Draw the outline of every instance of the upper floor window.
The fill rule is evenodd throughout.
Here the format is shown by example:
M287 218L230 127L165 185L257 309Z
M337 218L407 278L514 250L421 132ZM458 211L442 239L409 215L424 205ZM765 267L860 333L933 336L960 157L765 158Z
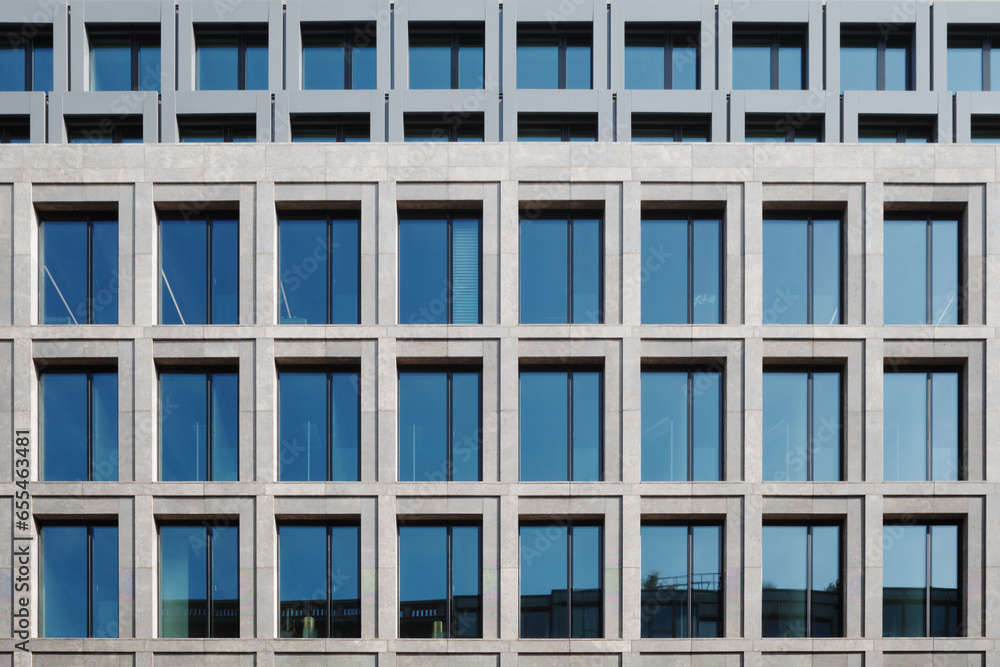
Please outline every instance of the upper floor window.
M376 42L376 23L347 24L304 23L302 29L302 88L308 90L317 89L328 90L375 89L377 77Z
M278 526L279 550L279 638L361 638L360 589L360 529L357 524L339 523L328 525L306 524L284 524Z
M602 373L598 370L521 370L520 377L520 481L598 481L602 479L603 406Z
M41 555L41 601L39 617L39 636L49 638L117 638L119 634L119 561L118 526L108 524L76 525L46 524L39 528Z
M843 637L843 618L840 527L835 525L796 525L774 524L763 526L762 541L762 604L763 608L762 633L764 637Z
M827 214L784 215L779 217L771 214L763 222L763 321L767 324L838 324L842 321L841 300L841 244L840 221Z
M160 324L236 324L238 320L238 222L234 214L203 212L181 217L166 217L160 220L160 288L159 292Z
M737 90L762 89L767 90L803 90L807 88L807 42L805 26L788 25L779 31L771 29L762 30L753 24L735 24L733 31L733 88Z
M708 142L711 137L711 117L707 114L698 114L686 115L680 114L632 113L632 142Z
M918 371L903 369L894 373L888 369L883 376L884 390L884 412L883 459L884 481L947 481L960 479L959 443L962 430L960 406L960 373L952 370Z
M116 372L83 372L50 370L40 375L39 392L42 472L41 479L47 481L118 481L118 389Z
M484 122L482 113L451 112L444 114L426 113L408 113L404 115L404 142L482 142L484 138Z
M40 30L37 25L8 25L3 27L4 38L0 40L0 91L51 91L53 86L53 42L51 28L47 26Z
M219 27L197 26L196 31L196 90L266 90L268 86L268 40L266 30L250 28L235 30Z
M239 414L238 391L238 375L233 372L185 372L162 372L159 379L160 407L159 423L160 431L160 481L234 481L238 479Z
M102 144L141 143L143 139L142 116L137 115L116 117L102 116L78 116L66 118L66 126L69 143Z
M357 371L329 371L281 370L278 375L279 439L279 481L356 481L360 479L360 377Z
M950 25L948 37L948 91L981 91L1000 90L1000 26L978 25L964 26Z
M434 525L408 522L399 526L399 637L404 638L477 638L482 636L483 605L482 586L481 530L479 526L458 524Z
M520 23L518 27L517 44L517 87L523 89L590 89L592 85L592 25L588 23Z
M545 142L573 142L577 141L594 142L598 140L598 123L596 114L580 113L569 113L556 115L540 113L520 113L518 117L518 141Z
M823 372L765 369L763 376L763 480L768 481L839 481L841 477L841 444L842 422L841 373L836 371Z
M256 120L254 116L241 114L227 114L223 115L178 116L178 128L179 138L182 143L207 143L256 142Z
M921 216L887 217L883 222L884 256L884 290L883 303L885 324L916 324L945 325L958 324L961 320L959 223L956 216L926 214Z
M30 122L28 116L0 116L0 144L5 144L30 143Z
M293 114L291 118L291 133L293 142L345 142L349 143L370 141L370 120L368 114Z
M972 143L1000 143L1000 116L994 115L973 114L971 118L971 136L970 138ZM1000 72L1000 65L998 65L998 72ZM996 89L1000 90L1000 83Z
M217 516L210 522L218 525L167 524L160 526L159 638L238 638L240 633L240 601L239 526Z
M160 91L161 72L160 39L158 26L152 26L146 29L136 26L125 31L112 26L88 26L89 62L89 89L93 91Z
M641 288L642 324L719 324L722 320L722 222L719 213L707 213L651 210L643 214L641 225L642 259Z
M714 369L696 370L645 370L641 374L642 481L716 481L721 479L722 443L722 373Z
M482 23L425 24L415 22L410 24L409 41L409 89L484 89L484 27Z
M745 142L750 143L814 143L821 142L823 125L821 118L813 118L802 120L794 114L779 115L765 114L747 114L745 128Z
M601 525L562 522L558 523L524 523L520 527L520 638L599 638L603 636L603 543Z
M405 211L400 214L399 230L399 324L476 324L482 322L481 303L481 270L480 213L459 211L420 215Z
M406 370L399 372L399 481L479 481L481 477L481 373L477 370L451 370L427 371Z
M360 225L357 213L341 212L302 212L282 212L279 217L279 323L284 324L357 324L360 320Z
M685 525L654 523L641 525L641 638L714 638L723 636L722 555L722 531L720 525Z
M71 219L52 217L45 217L40 224L40 269L39 274L40 319L43 324L118 324L118 224L114 214L92 214Z
M913 524L912 519L905 522L886 524L883 528L883 637L957 637L962 631L962 599L959 588L961 554L959 539L959 526L955 524Z
M526 324L599 323L603 321L602 293L603 273L602 221L599 216L582 212L559 216L548 214L544 217L530 218L523 211L520 226L520 322Z
M890 31L878 26L844 24L842 29L840 63L841 91L850 90L890 90L901 91L914 89L913 72L913 27L893 24Z
M858 125L858 137L860 143L934 143L936 136L936 127L935 116L916 116L874 115L866 114L859 116Z
M699 35L699 24L690 24L625 23L625 85L626 89L694 90L700 88Z

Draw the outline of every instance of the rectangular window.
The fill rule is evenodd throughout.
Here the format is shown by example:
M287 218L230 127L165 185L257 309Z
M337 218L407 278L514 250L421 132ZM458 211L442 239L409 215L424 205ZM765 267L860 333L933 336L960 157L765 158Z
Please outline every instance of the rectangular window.
M745 142L750 143L812 143L823 142L822 132L823 126L821 117L801 119L795 114L776 115L766 114L747 114L745 128Z
M910 523L894 524L883 526L883 637L960 637L962 626L962 600L959 589L961 552L959 541L959 526L954 524L914 525Z
M119 611L118 526L108 524L79 525L52 524L40 526L41 572L40 636L48 638L118 638Z
M159 26L152 26L146 29L117 30L112 26L88 26L89 62L89 91L160 91L161 64Z
M555 115L540 113L520 113L518 117L518 141L525 142L594 142L599 140L597 114L579 113L570 113Z
M828 214L791 214L778 216L768 215L763 222L763 320L765 324L838 324L842 321L841 298L841 221Z
M265 30L247 30L235 31L196 26L196 90L266 90L268 86L268 38Z
M30 143L30 121L28 116L0 116L0 144L9 144Z
M761 32L752 24L735 24L733 31L733 90L763 89L768 90L805 90L808 86L807 67L806 26L787 25L781 32Z
M949 26L948 45L948 91L990 91L1000 90L1000 26L992 25L953 25Z
M962 321L960 291L960 254L959 221L956 215L948 217L928 215L888 218L884 219L884 324L907 324L954 325Z
M71 218L44 217L40 224L40 273L39 277L40 319L43 324L118 324L118 224L115 214L94 214Z
M51 92L53 84L53 40L50 26L26 25L8 25L3 27L4 39L0 40L0 91L36 91Z
M293 114L291 118L291 133L293 142L325 142L329 143L340 142L353 143L370 141L370 122L368 114Z
M215 115L201 116L178 116L178 130L181 143L247 143L256 141L256 121L254 115L228 114L224 116Z
M879 26L844 24L841 36L841 94L846 90L913 90L913 31L911 26L893 24L893 30L888 31Z
M69 143L102 144L141 143L143 139L142 116L120 116L116 117L100 116L75 116L66 118L66 129Z
M228 372L162 372L159 379L160 401L160 481L238 481L238 424L239 414L237 374Z
M723 636L722 555L722 531L719 525L677 525L652 523L641 525L641 638L714 638Z
M696 24L625 23L625 89L695 90L700 88L699 34L700 25Z
M239 245L237 216L220 212L216 215L206 212L200 216L196 213L183 217L163 217L160 222L160 258L159 323L164 325L213 324L238 324Z
M598 525L562 522L541 524L529 523L520 525L520 638L599 638L603 636L603 556L602 528Z
M1000 143L1000 116L994 115L982 115L976 114L971 116L971 143ZM1000 83L998 81L997 90L1000 90ZM1000 64L998 64L997 71L1000 72ZM996 53L1000 54L1000 47Z
M238 638L240 629L239 544L239 528L218 517L211 522L219 525L166 524L159 527L160 547L160 579L159 638Z
M644 370L641 374L642 481L719 481L722 473L722 373L716 369L663 370Z
M763 480L768 481L839 481L841 477L842 424L841 409L841 373L837 371L820 372L766 369L763 375Z
M603 405L602 372L586 370L563 371L522 370L520 374L520 481L598 481L602 480Z
M632 142L707 142L711 140L711 117L706 114L684 115L679 114L636 113L632 115Z
M481 481L481 373L477 371L405 371L399 372L399 481Z
M302 30L302 87L306 90L374 90L377 86L376 37L377 25L373 22L360 24L341 24L304 23Z
M278 375L279 391L279 481L358 481L360 473L360 397L358 372L294 371L281 370Z
M883 465L885 481L950 481L960 479L960 465L959 446L962 434L960 372L944 370L934 371L887 370L884 374L884 444Z
M446 212L417 217L411 212L401 211L399 225L399 324L477 324L482 321L481 298L481 271L480 212Z
M409 89L484 89L484 24L477 23L428 24L410 23L409 42Z
M843 637L843 604L842 600L840 527L835 525L777 525L763 525L762 556L762 602L763 610L762 631L763 637Z
M577 213L563 215L548 214L544 217L530 217L522 210L520 226L520 323L530 324L603 323L603 265L602 220L600 215Z
M518 27L517 44L517 87L521 89L592 89L592 23L520 23Z
M360 322L360 225L357 213L335 212L281 212L279 218L279 323L284 324L356 324Z
M313 524L287 524L278 526L279 549L279 638L361 638L360 605L360 527L356 524L317 525Z
M478 525L434 525L410 523L399 526L399 637L404 638L482 638L482 618L483 614L482 585L481 530Z
M642 257L641 286L642 324L718 324L722 322L722 221L719 213L677 212L664 210L644 212L641 224Z
M898 116L860 115L858 123L858 137L860 143L935 143L937 134L935 118L931 116Z
M404 115L404 142L481 142L485 139L483 113L454 112L443 114L408 113Z
M118 380L116 372L78 372L53 370L41 374L39 385L40 397L39 404L40 414L42 481L118 481Z

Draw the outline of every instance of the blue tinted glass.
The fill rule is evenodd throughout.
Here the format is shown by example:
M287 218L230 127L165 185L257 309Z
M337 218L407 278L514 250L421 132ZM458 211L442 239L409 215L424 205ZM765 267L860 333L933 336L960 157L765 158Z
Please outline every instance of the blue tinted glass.
M763 273L763 290L764 324L806 324L809 320L808 306L809 302L808 288L809 284L808 267L809 253L808 240L809 224L803 220L765 220L763 232L764 260Z
M883 374L884 393L883 468L885 481L927 480L927 373L897 372Z
M354 47L352 56L353 68L352 72L353 80L352 88L357 90L362 89L372 90L376 88L377 70L377 52L374 43L367 47Z
M477 324L481 321L479 304L480 288L480 248L479 235L480 227L479 220L471 219L454 219L452 223L451 256L451 305L452 313L451 322L455 324Z
M897 324L926 324L928 319L927 306L927 223L922 221L884 220L884 323L888 325Z
M118 320L118 226L116 221L96 221L92 222L92 242L91 295L90 321L95 324L116 324Z
M358 526L332 526L330 530L331 536L331 562L330 566L331 578L331 637L361 637L360 606L360 530Z
M642 638L683 638L689 636L687 607L688 571L688 526L656 526L646 525L641 527L641 580L642 622L641 634ZM718 570L712 568L712 561L698 562L699 570L712 570L717 576Z
M566 89L590 89L592 84L591 63L592 65L591 48L588 37L585 43L573 43L574 39L566 48Z
M446 608L448 596L447 528L442 526L400 526L399 531L399 570L400 638L442 638L447 636L442 618L446 618Z
M452 373L452 409L451 413L452 423L452 468L451 472L453 481L480 481L480 442L481 426L480 373Z
M960 430L959 415L959 374L951 372L932 373L932 439L931 443L932 467L932 479L938 481L953 481L959 479L959 434Z
M92 460L92 480L97 481L118 481L118 378L116 373L93 373L92 378L91 395Z
M327 220L282 220L279 225L279 321L283 324L327 324L327 263L331 253L327 243Z
M601 372L576 372L572 374L573 390L573 443L573 466L572 477L573 481L599 481L601 477L602 414L603 410L601 399Z
M523 89L554 89L559 88L559 54L558 37L523 37L518 40L517 55L517 87Z
M721 314L722 302L720 286L721 276L721 221L705 219L692 221L693 237L692 243L693 255L692 277L693 324L717 324L721 322Z
M981 38L972 40L950 39L947 56L948 64L948 76L947 83L949 91L976 91L983 90L983 41Z
M932 240L931 275L932 279L931 290L932 310L931 325L947 325L958 324L959 249L958 226L957 220L934 220L931 225Z
M207 302L207 230L205 221L162 220L160 224L160 324L204 324L208 323Z
M19 43L13 43L9 40L4 40L0 45L0 91L25 91L25 52L24 45Z
M935 525L929 527L931 536L931 565L932 607L931 636L957 636L956 622L958 613L947 613L949 605L957 612L959 579L959 552L958 527L954 525ZM941 604L950 599L952 605Z
M841 85L841 92L848 90L876 90L878 77L877 56L877 47L873 39L870 45L857 42L844 42L841 47L841 63L840 67Z
M625 87L629 89L664 89L665 81L664 71L665 65L665 49L663 39L633 37L627 39L625 51Z
M212 466L211 479L215 481L236 481L238 477L238 417L239 413L238 396L238 379L235 373L215 373L211 377L212 443Z
M482 614L480 581L482 565L480 545L480 528L476 526L454 526L452 530L452 620L451 637L481 637Z
M771 37L760 37L758 38L740 38L735 41L733 47L733 89L771 89Z
M813 526L812 531L812 582L811 637L835 637L842 636L841 619L842 618L840 597L842 588L840 566L840 528L836 526Z
M280 526L278 531L279 541L279 638L311 638L327 636L326 615L327 589L327 528L323 526Z
M461 38L459 50L459 88L466 89L484 89L484 47L481 40L470 38Z
M568 431L569 413L567 372L522 372L520 379L520 481L568 481Z
M451 65L452 41L450 35L411 37L409 54L410 89L451 89Z
M196 59L196 90L235 90L239 88L238 71L238 37L234 36L220 36L202 37L197 40Z
M601 225L599 220L587 220L579 219L572 222L572 251L573 271L572 275L573 293L572 318L573 323L600 323L603 319L601 299L602 268L601 245Z
M803 526L763 526L762 555L763 637L806 637L807 549L807 528Z
M84 221L75 222L43 222L41 230L41 263L40 280L43 286L41 291L43 324L88 324L87 272L88 268L87 248L88 244L88 224Z
M332 400L333 404L331 409L332 421L331 427L332 447L332 481L359 481L360 469L360 406L359 377L358 373L331 373Z
M812 224L813 228L813 263L812 270L813 288L812 321L816 324L837 324L841 322L840 301L841 252L840 247L840 223L836 220L814 220Z
M246 49L246 90L266 90L268 86L268 51L266 38L248 38Z
M88 636L88 591L87 587L88 545L87 527L82 526L44 526L40 529L42 544L42 561L41 584L42 588L41 637L80 638Z
M118 564L118 530L116 526L94 526L92 530L92 571L91 592L92 636L100 638L118 638L118 595L119 591L118 580L119 575Z
M722 637L722 595L721 588L723 579L721 557L721 526L692 526L692 586L694 590L692 596L693 607L692 612L694 637Z
M88 477L87 444L87 375L80 373L45 373L41 379L40 414L42 445L42 479L48 481L86 481Z
M32 90L38 91L51 92L53 87L53 52L51 39L43 41L36 38L34 43L33 54L33 86Z
M211 295L212 303L211 324L236 324L238 320L238 253L239 245L237 220L214 220L211 227L212 243L212 274Z
M694 372L693 379L693 453L693 481L718 481L721 476L723 375L718 371Z
M90 89L94 91L127 91L132 90L131 77L131 38L127 35L120 36L94 37L90 38Z
M207 429L208 389L205 374L163 373L160 378L160 480L165 481L204 481L208 479L207 462L208 433Z
M642 481L684 481L688 479L688 439L689 435L688 398L689 373L685 372L642 372L641 377Z
M211 636L219 638L234 638L239 636L239 574L240 570L238 528L234 526L214 526L212 530L211 570L212 574L212 602L210 616Z
M805 49L800 45L786 45L783 41L778 51L779 64L779 75L778 88L784 90L800 90L805 88L805 79L803 71Z
M399 319L400 324L448 324L448 226L445 220L400 220L399 233L400 310Z
M672 65L672 88L676 90L694 90L698 88L698 49L696 43L688 42L688 38L675 38L674 43ZM682 46L681 42L688 45Z
M160 630L159 637L168 638L206 637L208 632L206 617L209 613L207 595L208 547L206 528L201 526L168 525L160 527Z
M925 612L927 573L927 525L885 525L883 529L883 637L922 637L926 635Z
M906 45L894 44L890 42L885 48L885 90L895 90L899 91L911 89L909 72L910 52L910 47Z
M159 91L161 78L161 53L158 39L146 38L140 41L139 52L139 89L145 91Z
M841 403L840 373L814 373L812 380L813 404L812 431L812 481L840 481Z
M567 323L569 318L568 285L569 252L568 247L568 223L564 220L530 220L522 219L520 227L520 321L527 324L540 323Z
M597 638L602 636L601 623L602 608L601 573L603 561L601 547L601 529L596 526L573 526L572 531L572 592L573 596L571 638Z
M332 284L331 288L332 308L332 324L356 324L360 322L359 287L359 269L360 255L359 224L358 220L332 220L331 229Z
M764 372L763 379L763 479L767 481L805 481L808 477L808 436L807 425L808 403L808 373Z
M688 221L684 219L672 220L643 220L641 228L643 254L641 280L642 322L648 324L689 324L688 305Z
M559 526L520 526L520 637L528 638L568 637L567 598L565 594L568 584L568 528Z
M408 372L399 374L399 481L447 481L447 438L448 434L447 413L447 373L419 373Z
M991 48L990 53L990 90L995 91L1000 91L1000 48Z
M332 90L341 90L345 88L345 49L341 41L326 37L303 37L302 85L305 90L319 89Z

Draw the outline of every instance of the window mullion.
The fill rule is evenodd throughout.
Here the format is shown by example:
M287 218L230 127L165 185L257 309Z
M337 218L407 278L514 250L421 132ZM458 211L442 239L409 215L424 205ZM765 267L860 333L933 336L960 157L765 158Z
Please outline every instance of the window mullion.
M687 419L688 423L687 428L687 481L693 481L694 457L694 371L688 371L687 392Z
M573 583L573 524L566 527L567 535L567 600L566 604L567 632L567 638L572 639L573 635L572 621L573 611L572 605Z
M562 34L559 38L558 57L558 89L564 89L567 87L567 53L568 45L566 35Z
M931 637L931 609L932 581L931 583L933 565L932 560L933 557L932 526L926 526L925 547L926 558L925 575L925 606L924 610L925 616L925 628L924 637Z
M673 49L673 39L672 35L668 34L665 39L664 48L664 90L670 90L673 88L672 71Z
M206 308L205 319L208 324L213 324L212 283L212 222L210 218L206 218L206 287ZM231 141L231 137L227 137L231 129L228 125L225 131L224 139Z
M452 571L453 549L453 527L449 525L446 530L446 584L445 637L452 638L452 614L453 598L452 594L453 590Z
M211 638L212 634L212 630L211 621L213 613L213 594L212 596L213 582L212 553L212 528L209 526L205 526L206 544L206 612L206 622L205 637Z
M772 37L770 53L770 86L771 90L775 90L779 89L780 82L779 75L779 47L780 49L779 37L776 35Z
M333 222L332 217L328 213L326 221L326 247L325 251L326 257L326 280L324 288L326 295L326 306L327 314L326 323L329 324L333 322L335 314L333 310L333 272L332 249L333 245L332 232ZM341 130L337 128L338 136Z
M814 228L812 215L807 216L807 319L807 324L814 324L814 273L815 269L814 262Z
M926 481L931 481L933 478L933 381L933 373L928 372L926 378L926 402L925 406L926 414L926 446L925 450L926 462Z
M94 481L93 458L94 445L93 440L93 390L92 386L93 376L89 371L86 375L86 406L87 414L86 418L87 438L87 481Z
M568 435L567 440L568 455L567 456L567 481L573 481L574 449L574 438L573 423L574 419L573 390L573 371L567 372L567 431Z
M574 270L574 256L573 221L571 217L567 219L567 283L568 287L567 298L567 304L568 324L574 323L574 313L573 311L574 301L573 297L574 293L573 276ZM565 125L563 130L565 138L568 129Z
M693 627L693 526L689 525L687 529L688 534L687 537L687 634L687 638L694 638L695 635Z
M212 400L212 374L208 373L206 379L207 386L206 399L206 437L205 441L206 453L206 460L205 481L212 481L213 477L212 462Z
M807 561L806 566L807 572L806 591L805 637L811 637L812 602L813 558L813 527L808 525L807 529L806 556Z
M326 542L326 618L327 633L325 637L330 638L332 635L332 580L333 576L332 555L332 527L327 525L326 530L327 537Z
M687 237L687 256L688 260L687 264L688 298L687 308L688 312L688 324L693 324L694 308L694 258L694 226L693 215L688 214Z
M878 39L876 67L877 69L877 79L876 90L885 90L886 66L886 42L884 38Z
M326 480L330 482L333 478L333 402L332 373L326 372L326 402L325 406L326 418L326 457L327 461Z
M452 34L451 61L451 89L457 89L460 87L460 42L458 34Z
M87 228L86 253L87 278L86 295L86 324L92 324L93 322L93 249L93 220L89 217L86 224Z
M446 218L446 320L448 324L453 324L454 320L453 307L454 274L453 257L453 232L452 217L449 213ZM457 129L453 124L449 129L449 141L457 141Z
M94 632L93 625L94 621L93 616L93 607L94 603L93 594L93 525L86 528L87 534L86 573L86 583L87 589L86 593L87 607L86 618L87 616L87 637L94 637Z
M984 39L982 54L982 68L983 72L982 79L982 91L991 91L991 37L987 35Z
M345 90L349 90L353 89L353 53L354 47L349 35L345 35L344 40L344 86Z
M454 398L453 393L453 380L452 371L446 372L446 466L446 481L453 481L453 467L454 463L452 454L453 450L453 402Z
M934 324L933 313L933 220L928 216L926 229L925 254L926 277L925 294L926 320L926 324Z
M140 89L140 79L141 75L140 68L140 38L136 35L131 35L130 41L131 43L131 52L130 56L131 66L131 91L137 91Z

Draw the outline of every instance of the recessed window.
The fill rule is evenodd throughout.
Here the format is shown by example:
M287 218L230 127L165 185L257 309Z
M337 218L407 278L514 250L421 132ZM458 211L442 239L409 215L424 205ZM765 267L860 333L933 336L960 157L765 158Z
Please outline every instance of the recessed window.
M94 91L160 91L161 65L159 26L135 26L126 31L113 26L101 26L89 25L87 38L89 49L89 90Z
M266 90L268 86L268 38L265 30L248 27L241 30L226 29L212 26L195 26L196 55L196 90Z
M936 119L932 116L890 116L860 115L858 122L858 137L860 143L936 143Z
M632 142L706 142L711 140L711 118L709 114L697 115L663 114L651 113L645 114L633 113L632 118Z
M520 637L524 639L535 638L599 638L603 636L603 543L601 526L562 521L558 523L525 523L520 526Z
M806 26L784 25L780 31L759 28L754 24L735 24L733 31L733 88L737 90L761 89L768 90L803 90L807 88L807 71Z
M424 24L415 22L410 24L409 37L409 89L484 89L484 27L482 23Z
M643 214L641 226L642 253L641 286L642 324L717 324L722 322L722 222L719 213L707 213L651 210Z
M119 561L118 526L108 524L76 525L46 524L39 528L41 554L39 636L49 638L117 638L119 634Z
M309 525L305 524L278 525L279 549L279 638L361 638L360 551L360 530L358 524Z
M481 374L478 370L402 370L399 375L399 481L479 481L481 477L481 449L480 442L482 425Z
M118 224L114 214L96 213L72 218L44 216L40 224L40 269L39 274L40 318L42 324L118 324Z
M281 370L278 375L279 437L279 481L358 481L360 477L360 377L358 371Z
M841 91L850 90L892 90L901 91L914 89L913 74L913 31L911 26L893 24L891 31L881 26L845 24L842 29L840 63Z
M399 637L404 638L477 638L482 636L482 583L481 530L479 526L457 524L441 525L421 524L409 521L399 527Z
M962 430L960 407L961 403L960 372L951 370L916 371L903 369L896 371L888 369L883 376L884 394L883 470L885 481L952 481L960 478L959 444Z
M377 73L376 50L376 38L377 28L376 23L346 24L302 23L302 87L306 90L371 90L376 88Z
M521 89L590 89L592 85L592 23L520 23L518 27L517 44L517 87Z
M962 630L962 598L959 590L961 553L959 539L959 526L954 524L915 524L911 521L884 525L882 542L883 546L883 637L958 637Z
M625 88L630 89L693 90L700 88L699 24L690 24L625 23Z
M30 121L28 116L0 116L0 144L7 144L30 143Z
M994 115L973 115L971 119L971 143L1000 143L1000 116ZM1000 65L997 70L1000 71ZM1000 84L997 89L1000 90Z
M178 116L178 124L179 138L182 143L207 143L256 142L256 120L253 115L233 114L222 115L193 116Z
M116 372L85 372L52 370L42 373L39 380L42 481L118 481L118 380Z
M766 215L763 225L763 320L765 324L838 324L842 321L841 298L841 241L840 220L824 214L793 214L778 216Z
M576 113L554 115L548 114L522 113L518 115L518 141L525 142L593 142L598 141L598 123L596 114Z
M641 637L646 638L714 638L723 636L722 557L722 531L719 525L684 525L651 523L641 525Z
M100 144L140 143L143 139L142 116L74 116L66 118L66 126L69 143Z
M883 222L884 256L884 324L906 324L953 325L961 322L960 281L960 253L959 222L957 216L925 215L900 217L887 217Z
M948 91L981 91L1000 90L1000 26L981 25L949 25L948 44Z
M602 220L600 216L581 212L562 216L528 217L523 210L520 228L520 321L524 324L597 323L603 322L602 292L603 266Z
M602 372L598 370L521 370L520 378L520 480L525 482L540 481L598 481L602 480L603 404Z
M36 91L51 92L53 84L53 40L50 26L26 25L4 25L0 29L6 37L0 43L0 91Z
M805 371L774 369L765 369L763 376L763 480L771 481L839 481L841 477L842 422L841 373L836 371Z
M193 212L183 217L163 217L160 222L160 288L159 292L160 324L236 324L238 320L238 216L221 212L217 214L206 212Z
M160 481L234 481L238 479L239 414L238 391L238 375L234 372L163 371L159 374Z
M476 324L481 322L481 271L480 212L444 212L437 214L416 214L401 210L399 225L399 324Z
M279 323L284 324L357 324L360 320L360 223L357 213L312 211L290 212L279 213Z
M404 115L404 141L409 142L482 142L484 138L484 122L482 113L450 112L445 114L408 113Z
M722 386L723 374L715 369L677 370L643 370L641 374L642 481L716 481L721 479L723 393Z
M802 119L795 113L777 115L765 114L750 114L746 115L745 138L746 143L816 143L822 141L822 130L823 126L821 118L810 118Z
M352 143L359 142L369 142L371 133L369 116L365 114L296 114L291 117L291 133L293 142L325 142L329 143L340 142Z
M843 636L842 577L840 527L835 525L777 525L763 525L762 544L762 604L763 608L762 633L764 637L809 637L814 638Z
M240 605L239 528L219 516L201 525L177 524L161 525L159 529L160 549L159 589L160 593L159 624L159 638L238 638L240 633Z

